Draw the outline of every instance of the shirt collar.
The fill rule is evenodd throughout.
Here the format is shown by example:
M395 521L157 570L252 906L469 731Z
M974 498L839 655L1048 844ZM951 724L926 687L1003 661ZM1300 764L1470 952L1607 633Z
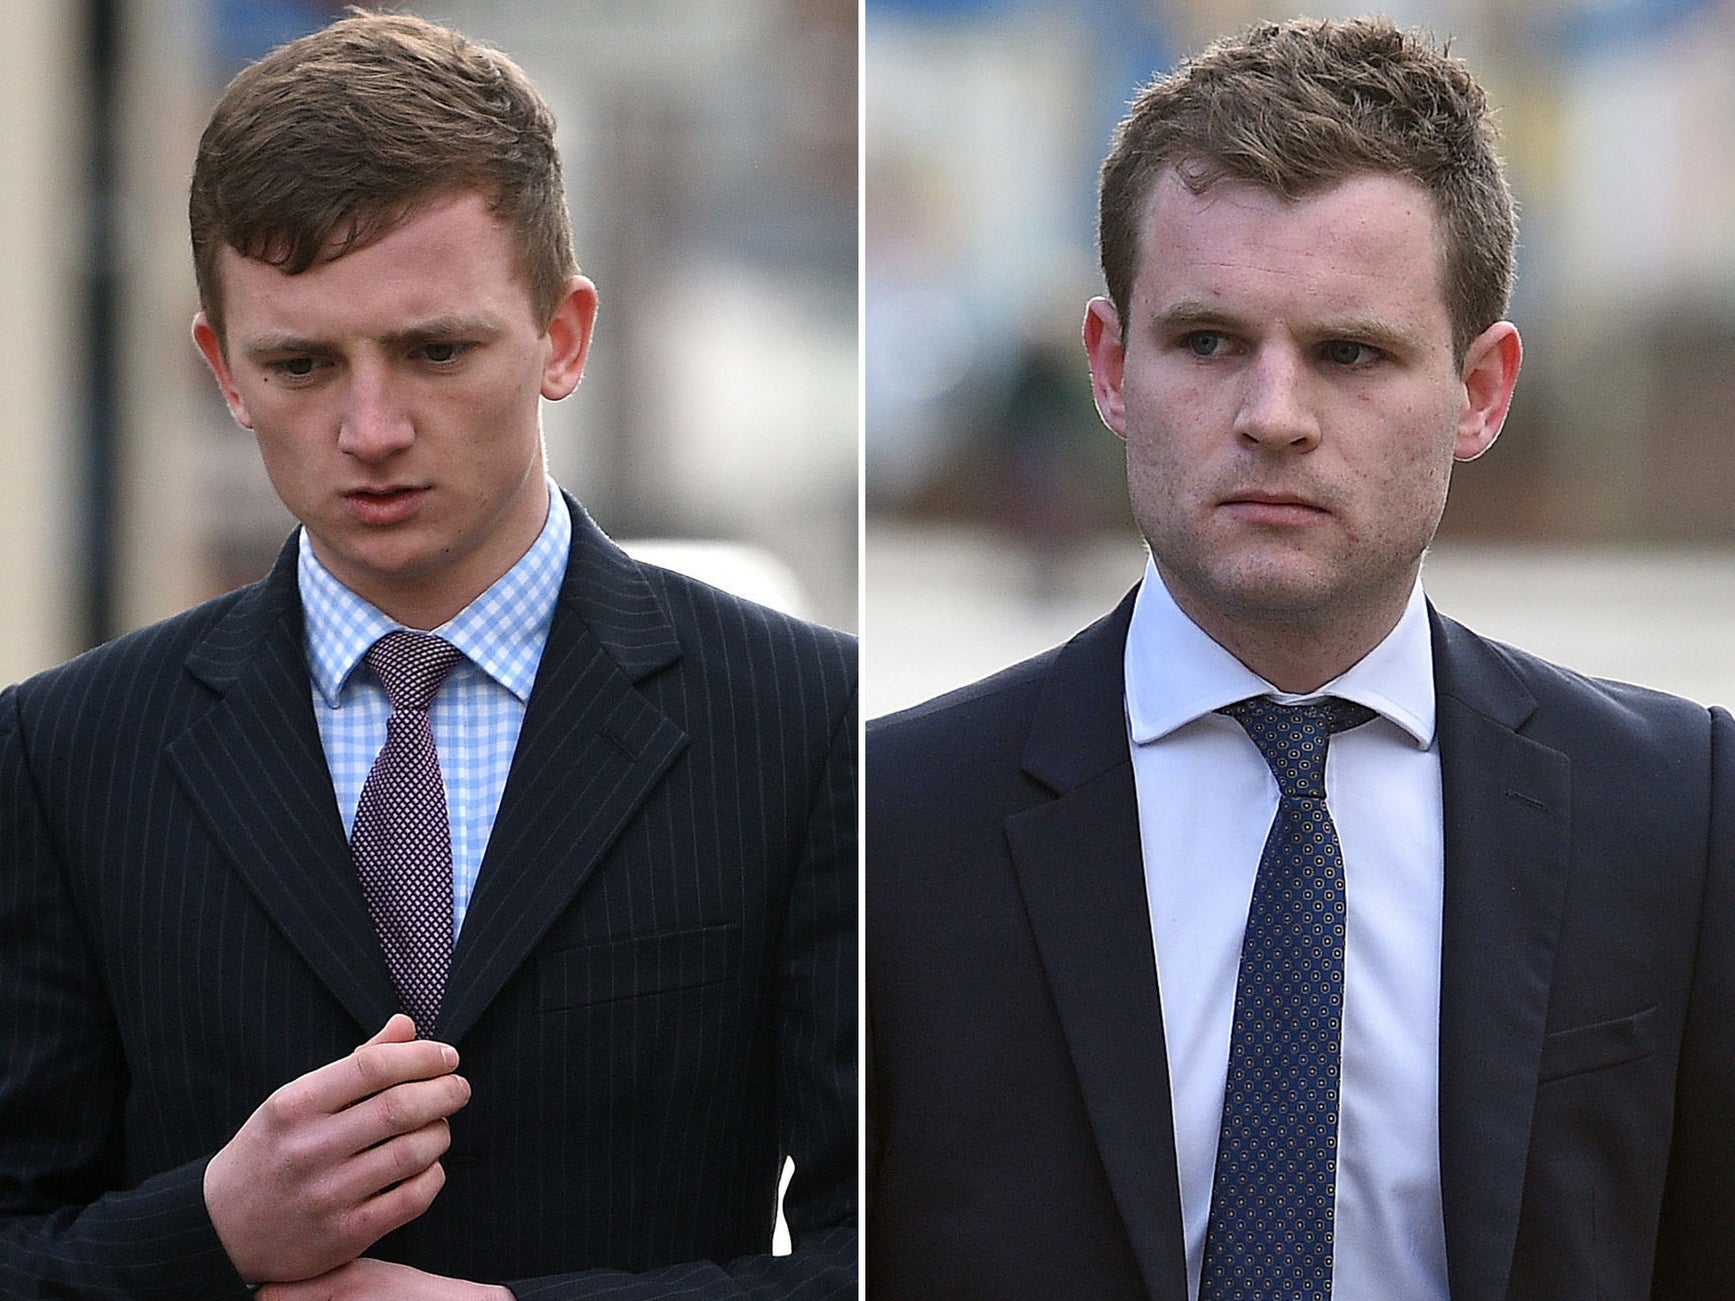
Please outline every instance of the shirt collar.
M528 700L567 567L571 540L571 516L563 496L549 479L549 511L542 530L525 555L481 595L434 632L456 646L473 663L522 702ZM383 634L404 627L341 583L316 557L304 527L298 542L298 583L304 611L306 652L311 678L330 709L339 708L344 690L369 647Z
M1129 625L1125 663L1126 701L1131 738L1136 745L1155 741L1228 704L1251 696L1270 695L1288 703L1329 694L1363 704L1393 722L1422 750L1432 745L1435 727L1435 697L1430 624L1419 577L1395 629L1357 664L1307 698L1283 693L1257 675L1201 629L1174 603L1153 562L1149 561Z

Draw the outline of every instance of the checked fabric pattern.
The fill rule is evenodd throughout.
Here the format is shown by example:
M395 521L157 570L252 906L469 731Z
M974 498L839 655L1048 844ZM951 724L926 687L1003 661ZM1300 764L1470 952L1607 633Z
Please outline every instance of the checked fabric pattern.
M365 655L385 689L392 706L385 743L363 785L350 842L368 907L404 1011L415 1021L419 1038L430 1036L441 1004L452 953L453 901L451 843L445 792L428 713L433 697L461 655L457 648L439 637L399 630L377 640Z
M1202 1301L1329 1297L1331 1292L1346 905L1341 847L1325 801L1325 764L1330 735L1360 725L1375 716L1367 707L1332 698L1291 706L1258 696L1220 710L1239 721L1269 764L1279 786L1280 802L1259 863L1243 944L1201 1286Z

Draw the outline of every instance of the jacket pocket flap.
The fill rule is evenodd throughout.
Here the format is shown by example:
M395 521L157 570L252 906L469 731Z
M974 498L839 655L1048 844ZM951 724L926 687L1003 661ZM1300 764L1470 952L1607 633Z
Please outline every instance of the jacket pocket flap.
M1544 1038L1539 1076L1542 1082L1625 1063L1648 1055L1654 1048L1654 1023L1658 1009L1654 1005L1629 1016L1555 1032Z
M733 923L693 929L625 938L552 953L542 958L539 971L539 1009L547 1010L597 1004L648 994L698 987L724 981L734 973L738 926Z

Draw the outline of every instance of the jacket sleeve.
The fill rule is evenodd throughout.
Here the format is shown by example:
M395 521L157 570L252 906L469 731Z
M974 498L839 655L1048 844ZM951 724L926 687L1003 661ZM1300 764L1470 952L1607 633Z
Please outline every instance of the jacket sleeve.
M115 1023L104 981L121 977L98 970L62 869L67 833L44 818L17 687L0 692L0 1298L220 1298L248 1295L221 1246L203 1205L203 1159L124 1188L122 1121L127 1082L119 1028Z

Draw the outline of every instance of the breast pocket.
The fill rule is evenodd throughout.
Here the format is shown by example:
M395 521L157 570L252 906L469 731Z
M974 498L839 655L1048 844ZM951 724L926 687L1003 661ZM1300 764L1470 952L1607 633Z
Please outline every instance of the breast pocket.
M738 966L739 925L720 925L625 938L546 954L539 971L539 1008L544 1011L581 1007L660 993L699 988L733 979Z
M1606 1068L1644 1058L1654 1050L1657 1008L1653 1006L1628 1016L1572 1028L1549 1034L1543 1042L1539 1074L1541 1083Z

